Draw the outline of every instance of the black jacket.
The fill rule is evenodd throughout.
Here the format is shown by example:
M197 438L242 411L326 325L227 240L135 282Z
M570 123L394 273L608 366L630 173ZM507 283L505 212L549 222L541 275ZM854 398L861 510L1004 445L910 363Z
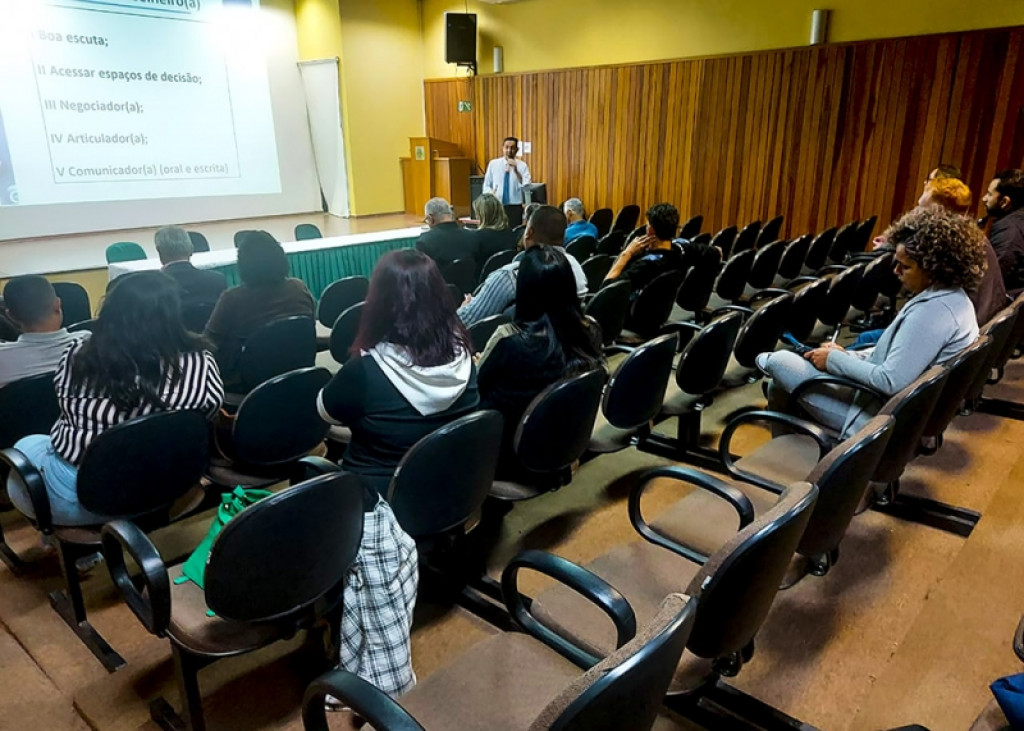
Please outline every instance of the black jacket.
M456 222L452 221L438 224L422 234L416 244L416 248L426 254L442 267L457 259L470 258L476 261L478 248L477 239L473 232L461 228Z
M215 304L228 285L224 276L219 272L199 269L187 261L177 261L165 265L163 271L180 285L182 291L181 300L183 306L201 303Z

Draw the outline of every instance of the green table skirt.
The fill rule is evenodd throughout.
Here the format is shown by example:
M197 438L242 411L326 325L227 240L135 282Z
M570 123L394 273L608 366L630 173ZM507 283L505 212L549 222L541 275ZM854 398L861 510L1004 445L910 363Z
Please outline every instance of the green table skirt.
M343 277L359 275L370 276L377 261L383 254L394 250L413 247L417 238L408 238L379 242L373 242L305 252L291 253L287 255L290 267L290 275L304 281L313 295L318 299L325 288L331 283ZM224 274L230 287L240 284L236 264L231 264L214 268Z

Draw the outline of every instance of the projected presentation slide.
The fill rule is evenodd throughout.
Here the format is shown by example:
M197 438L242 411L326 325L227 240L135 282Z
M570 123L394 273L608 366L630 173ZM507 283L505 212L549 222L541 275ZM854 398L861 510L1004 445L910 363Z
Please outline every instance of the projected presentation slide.
M281 187L265 58L261 55L258 0L21 0L0 4L4 12L0 24L0 206L280 193Z

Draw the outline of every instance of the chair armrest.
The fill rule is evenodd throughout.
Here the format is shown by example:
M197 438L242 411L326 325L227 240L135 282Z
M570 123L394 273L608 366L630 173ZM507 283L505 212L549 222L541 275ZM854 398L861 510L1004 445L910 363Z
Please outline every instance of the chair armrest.
M320 676L311 683L304 696L302 717L304 728L308 731L330 731L324 706L325 696L331 695L350 708L378 731L424 731L423 727L391 697L365 680L346 670L334 669Z
M675 333L679 335L679 339L676 352L681 352L694 336L702 331L703 327L695 322L683 321L669 321L660 328L660 334L668 334Z
M781 295L789 295L793 293L790 290L776 287L770 287L758 291L751 296L749 302L751 309L755 304L763 299L773 299Z
M1014 635L1013 646L1014 652L1021 661L1024 662L1024 616L1022 616Z
M817 281L822 277L815 275L803 275L788 281L785 285L785 289L791 292L794 286L801 285Z
M566 559L539 550L527 550L514 557L503 571L501 581L503 598L507 609L517 624L526 632L582 668L590 668L602 659L585 651L541 623L534 617L528 608L526 598L519 592L517 580L520 569L527 568L548 575L577 592L596 605L610 617L616 628L616 646L621 647L636 635L636 619L632 608L626 599L613 587L592 572Z
M341 471L341 467L337 464L325 458L317 456L307 456L298 460L295 464L291 484L294 485L317 476L339 472Z
M832 439L822 428L811 422L788 414L763 410L742 413L729 421L721 436L719 446L719 455L724 467L732 477L757 486L781 496L786 486L778 484L736 466L730 450L732 437L739 427L745 424L755 422L776 422L813 438L818 445L820 459L831 449Z
M156 636L164 636L168 627L171 613L170 583L165 564L159 552L144 532L132 522L124 520L116 520L105 525L101 531L102 549L110 574L126 603L147 630ZM126 552L141 569L141 591L132 578L125 564Z
M786 405L787 411L791 411L801 398L805 396L807 391L812 391L824 385L836 385L853 389L865 394L878 401L880 405L884 405L889 398L876 389L844 377L827 374L822 374L799 384L790 395Z
M50 534L52 530L52 514L48 495L42 473L35 467L21 451L13 448L9 448L0 451L0 461L8 466L10 470L9 479L19 479L27 490L35 517L34 522L38 530L45 534Z
M690 468L673 466L656 468L645 473L630 492L628 507L630 520L635 530L646 540L701 565L708 561L708 556L675 540L654 531L642 516L641 503L643 493L649 484L655 480L664 477L684 482L705 490L729 503L736 511L739 517L739 525L740 529L750 524L755 519L755 511L748 497L740 491L717 478L703 472Z
M833 264L831 265L827 265L817 270L815 274L819 277L829 274L838 273L844 271L849 267L844 264Z
M742 313L748 317L753 314L753 310L749 307L733 304L731 305L725 305L717 308L711 312L709 318L713 319L718 316L727 312L733 312L733 311Z
M630 354L636 349L633 347L621 344L615 344L603 347L603 354L606 356L616 354Z

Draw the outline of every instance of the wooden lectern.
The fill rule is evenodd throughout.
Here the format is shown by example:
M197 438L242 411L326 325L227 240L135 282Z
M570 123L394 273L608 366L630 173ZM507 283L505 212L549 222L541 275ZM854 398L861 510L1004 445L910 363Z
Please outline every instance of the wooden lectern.
M461 150L453 143L429 137L410 137L410 156L400 158L404 190L405 212L412 215L423 215L425 203L432 197L443 197L452 204L456 217L469 215L471 206L469 178L473 171L473 160L463 156Z

